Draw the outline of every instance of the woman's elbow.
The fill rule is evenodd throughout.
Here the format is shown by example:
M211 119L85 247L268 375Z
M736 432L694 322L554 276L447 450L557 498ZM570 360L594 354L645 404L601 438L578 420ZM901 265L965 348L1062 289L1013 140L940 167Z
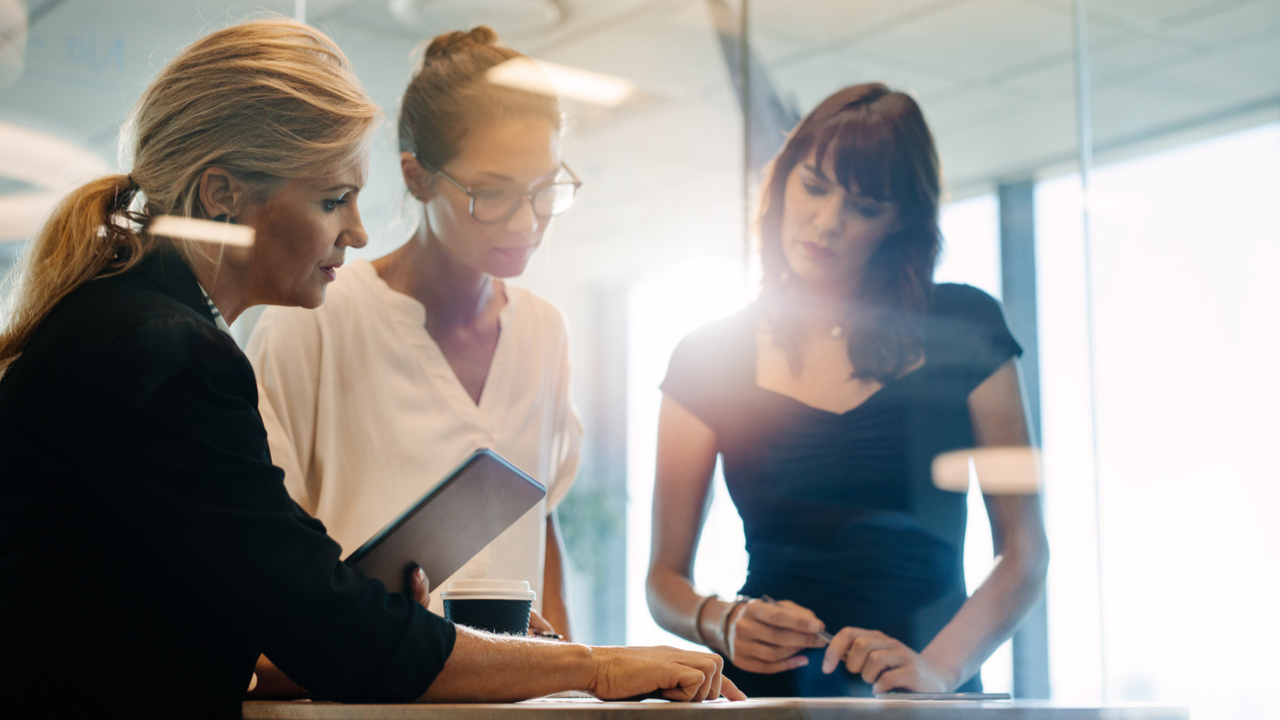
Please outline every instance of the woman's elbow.
M1001 564L1007 564L1016 573L1024 584L1043 587L1047 578L1050 556L1049 544L1043 529L1037 531L1028 531L1019 534L1015 542L1008 543L1001 554Z
M645 587L647 603L651 609L659 607L663 602L666 590L672 571L657 562L650 565L646 578Z
M1050 562L1050 550L1047 536L1042 531L1027 539L1018 555L1017 566L1026 581L1039 587L1043 587L1046 581Z

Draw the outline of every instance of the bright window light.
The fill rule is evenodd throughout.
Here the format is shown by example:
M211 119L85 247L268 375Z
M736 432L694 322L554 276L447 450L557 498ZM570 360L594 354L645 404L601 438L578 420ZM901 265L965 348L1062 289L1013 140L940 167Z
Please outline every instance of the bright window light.
M1056 179L1037 188L1046 503L1053 556L1049 589L1051 667L1055 698L1071 701L1150 701L1188 705L1200 719L1280 716L1280 699L1273 691L1274 646L1280 635L1274 599L1280 588L1272 549L1280 545L1279 502L1274 461L1275 431L1280 425L1280 336L1274 329L1280 310L1274 279L1280 260L1280 173L1280 124L1274 123L1096 168L1089 189L1094 353L1097 389L1098 468L1102 555L1099 572L1094 520L1087 380L1078 178Z
M707 258L685 262L668 272L634 285L629 298L628 428L627 581L626 634L627 644L695 646L659 628L650 615L645 595L645 581L649 561L658 412L661 399L659 387L665 375L672 351L682 338L710 320L731 314L747 305L748 294L740 259ZM695 584L701 590L732 598L745 578L747 558L741 520L727 495L718 467L713 482L713 502L701 537L694 569Z

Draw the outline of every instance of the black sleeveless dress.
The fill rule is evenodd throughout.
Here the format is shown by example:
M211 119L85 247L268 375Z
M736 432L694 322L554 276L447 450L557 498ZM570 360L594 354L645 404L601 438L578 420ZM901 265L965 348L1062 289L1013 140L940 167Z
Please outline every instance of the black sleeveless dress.
M674 352L662 390L717 432L727 488L743 521L749 562L742 594L791 600L814 611L833 633L846 625L879 630L919 651L950 621L967 597L963 574L966 495L940 490L931 483L931 462L939 453L975 445L967 401L969 393L1008 360L1021 354L996 299L967 285L938 284L926 325L924 365L904 377L889 382L862 404L843 414L823 411L756 385L756 338L760 309L754 304L732 316L708 324L683 339ZM820 672L822 649L809 651L809 666L774 675L754 674L726 665L726 674L749 696L867 696L872 688L842 668L828 676ZM963 692L981 689L976 676L960 687Z

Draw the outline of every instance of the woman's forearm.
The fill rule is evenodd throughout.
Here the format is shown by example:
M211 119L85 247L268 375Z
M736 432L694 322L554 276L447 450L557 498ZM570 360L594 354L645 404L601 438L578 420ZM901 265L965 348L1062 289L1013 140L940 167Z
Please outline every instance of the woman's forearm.
M542 610L543 616L555 631L565 641L573 641L567 611L561 592L558 588L548 588L544 586L544 596Z
M716 642L719 630L717 626L722 613L731 603L718 597L712 597L703 602L704 596L698 593L689 579L674 570L654 567L650 571L646 587L648 604L655 620L662 628L691 642L724 651ZM698 633L693 629L696 621L698 625ZM694 612L700 613L695 622Z
M953 618L920 654L951 679L953 688L976 674L981 665L1000 644L1011 635L1043 592L1050 558L1039 495L996 495L984 496L991 524L993 543L999 556L993 569ZM970 393L969 403L975 441L979 447L1003 447L1033 457L1030 432L1017 364L1010 359ZM1034 485L1039 486L1038 468L1032 467Z
M700 598L690 580L681 574L668 568L658 567L651 567L646 582L647 603L656 623L665 630L692 642L698 642L692 631L691 615Z
M664 396L660 410L654 494L653 498L650 564L645 588L650 612L659 626L689 641L701 644L714 638L715 629L707 627L705 617L718 618L724 604L714 598L703 604L691 581L693 558L704 521L718 450L718 441L715 432L701 420L668 396ZM695 611L701 606L701 639L695 632Z
M952 690L977 673L983 663L1014 631L1044 591L1049 553L1047 543L1032 541L1010 549L997 559L993 569L953 618L920 654L951 678Z
M546 546L544 568L542 614L547 621L563 639L568 640L572 638L564 589L564 553L560 538L556 516L554 512L547 517Z

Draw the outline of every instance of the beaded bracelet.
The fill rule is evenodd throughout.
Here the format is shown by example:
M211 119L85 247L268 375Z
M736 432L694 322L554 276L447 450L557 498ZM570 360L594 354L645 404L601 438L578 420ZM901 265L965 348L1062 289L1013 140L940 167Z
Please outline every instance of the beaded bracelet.
M701 614L707 603L713 599L719 599L717 595L713 593L701 598L697 604L693 613L692 622L692 633L695 641L704 646L709 646L702 632L700 621Z

